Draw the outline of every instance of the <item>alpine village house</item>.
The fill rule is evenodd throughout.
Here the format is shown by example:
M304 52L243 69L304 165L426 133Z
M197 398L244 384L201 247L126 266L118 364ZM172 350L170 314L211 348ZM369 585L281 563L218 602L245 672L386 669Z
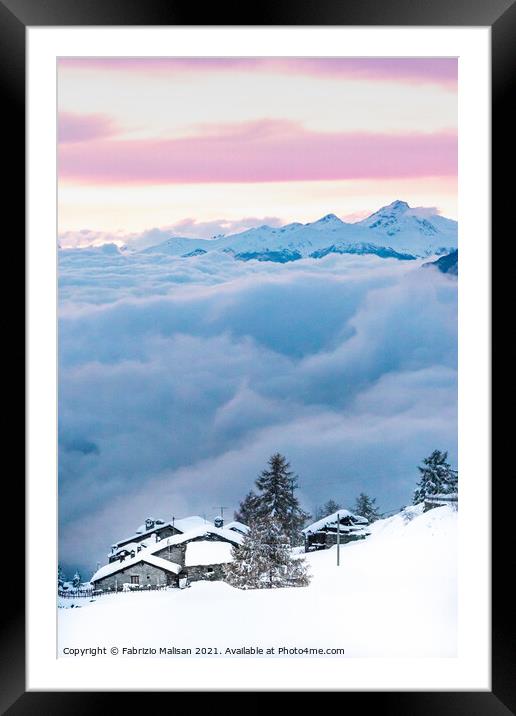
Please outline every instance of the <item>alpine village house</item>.
M366 538L370 533L367 529L368 523L367 519L359 515L354 514L344 508L309 525L302 530L304 538L305 552L326 549L334 545L339 541L342 544Z
M232 522L225 526L219 517L212 524L201 517L194 516L167 522L160 519L148 519L130 536L114 544L108 557L110 561L94 573L90 581L93 588L104 592L174 586L181 587L192 581L205 580L219 580L223 578L223 565L232 560L231 549L241 544L243 536L248 528L237 522Z
M224 525L222 518L216 518L212 523L199 516L192 516L181 519L168 521L149 518L133 534L113 544L108 557L108 563L95 572L89 582L95 591L112 592L165 587L184 587L190 582L202 580L223 580L223 566L232 561L232 548L240 545L248 529L246 525L234 521ZM305 552L330 548L339 540L341 544L365 538L369 535L367 519L343 509L306 526L303 530Z

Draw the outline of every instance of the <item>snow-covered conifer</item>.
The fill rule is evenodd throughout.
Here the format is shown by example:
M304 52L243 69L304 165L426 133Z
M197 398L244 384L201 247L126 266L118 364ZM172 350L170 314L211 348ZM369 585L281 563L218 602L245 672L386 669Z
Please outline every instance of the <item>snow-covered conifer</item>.
M338 511L342 506L333 499L330 499L320 508L322 513L319 519L325 517Z
M63 587L65 580L66 582L66 577L63 570L62 569L61 565L58 565L58 585L61 589Z
M372 498L363 492L357 497L355 504L354 511L356 514L366 518L371 523L381 518L376 503L376 498Z
M253 589L260 588L260 581L261 575L265 573L267 566L266 556L263 549L263 541L262 526L261 522L256 519L248 524L249 530L244 536L241 545L232 547L232 562L228 563L224 568L225 578L228 583L235 587L242 589Z
M243 524L248 525L256 519L258 515L259 503L259 497L251 490L240 503L238 510L234 512L234 520Z
M423 460L423 466L419 466L420 476L420 480L415 491L414 496L413 503L416 504L423 502L427 496L442 494L448 494L457 492L458 486L458 474L456 470L452 469L450 465L447 461L448 453L434 450L431 455Z
M256 589L307 586L310 580L304 558L292 555L289 540L278 519L269 516L259 518L251 523L249 531L244 537L242 544L232 550L233 561L225 566L225 577L227 582L233 586L242 589Z
M258 514L262 517L272 517L277 519L290 541L291 546L299 541L300 531L309 515L301 509L299 502L295 495L295 489L297 489L297 478L290 469L290 464L282 454L276 453L268 460L268 469L263 470L260 476L256 481L256 485L259 490L258 499Z

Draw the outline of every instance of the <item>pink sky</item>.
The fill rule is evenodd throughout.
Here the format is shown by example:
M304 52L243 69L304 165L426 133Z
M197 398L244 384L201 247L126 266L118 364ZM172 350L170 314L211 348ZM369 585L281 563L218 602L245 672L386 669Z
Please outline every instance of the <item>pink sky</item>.
M127 71L135 73L156 73L213 72L238 70L243 68L247 71L258 71L268 69L279 73L330 76L353 79L377 79L433 83L457 86L457 58L376 58L213 58L149 58L129 57L113 58L96 58L64 58L60 60L60 69Z
M313 220L330 211L341 216L366 213L398 197L412 204L435 206L446 215L456 217L457 132L457 60L449 59L182 58L66 58L59 62L59 233L84 230L133 232L160 225L173 226L193 216L197 221L240 221L244 216L274 217L280 222Z

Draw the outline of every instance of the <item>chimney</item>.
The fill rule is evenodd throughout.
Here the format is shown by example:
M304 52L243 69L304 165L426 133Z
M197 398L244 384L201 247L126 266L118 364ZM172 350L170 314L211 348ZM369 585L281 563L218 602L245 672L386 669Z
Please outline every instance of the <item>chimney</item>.
M214 519L214 523L215 527L220 528L222 528L224 524L224 521L222 517L219 516Z

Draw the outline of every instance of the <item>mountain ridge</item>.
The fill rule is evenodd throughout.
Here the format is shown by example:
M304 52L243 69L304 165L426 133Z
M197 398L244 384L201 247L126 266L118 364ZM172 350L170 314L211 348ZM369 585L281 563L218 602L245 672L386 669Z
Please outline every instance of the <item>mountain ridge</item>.
M435 213L435 209L420 207L412 208L407 202L397 199L358 222L347 223L331 212L312 222L303 223L294 222L278 227L265 224L233 234L211 238L194 238L175 236L143 249L131 249L128 244L118 249L127 253L175 257L190 260L214 252L222 252L242 261L252 260L285 263L306 258L318 259L331 254L375 255L384 258L407 260L447 254L457 249L457 222ZM109 250L101 246L95 249L104 253Z
M264 225L233 234L212 239L173 237L153 246L142 249L142 253L160 253L187 258L215 251L222 251L233 254L238 260L267 260L284 262L306 258L319 258L331 253L375 254L385 258L389 257L406 260L448 253L457 247L457 222L434 213L432 209L410 207L407 202L395 200L359 222L347 223L334 214L327 214L316 221L305 223L294 222L280 227Z

